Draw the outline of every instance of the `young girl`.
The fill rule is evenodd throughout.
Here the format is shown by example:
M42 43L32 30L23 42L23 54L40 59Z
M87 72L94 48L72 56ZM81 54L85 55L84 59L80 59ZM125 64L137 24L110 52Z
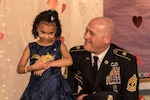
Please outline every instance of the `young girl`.
M74 100L73 95L71 89L69 85L63 77L61 73L61 67L66 66L72 65L72 59L70 54L67 49L66 45L60 41L62 40L55 39L60 37L61 35L61 27L57 12L53 10L47 10L49 11L44 11L39 14L35 19L33 24L32 33L35 39L36 38L40 38L35 42L29 43L25 49L17 67L17 73L22 74L29 72L31 72L30 80L29 83L20 100ZM30 58L30 64L31 65L27 66L27 63Z

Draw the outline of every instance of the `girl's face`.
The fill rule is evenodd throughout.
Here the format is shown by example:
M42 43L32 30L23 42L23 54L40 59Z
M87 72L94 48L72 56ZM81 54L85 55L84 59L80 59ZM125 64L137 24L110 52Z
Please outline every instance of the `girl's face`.
M50 44L54 43L55 34L57 29L56 26L56 24L55 23L51 23L41 22L37 27L38 36L40 40L38 41L43 45L50 45Z

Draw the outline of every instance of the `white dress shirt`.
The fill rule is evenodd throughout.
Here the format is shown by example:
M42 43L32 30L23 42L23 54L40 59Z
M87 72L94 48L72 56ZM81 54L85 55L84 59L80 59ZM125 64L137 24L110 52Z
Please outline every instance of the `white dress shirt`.
M107 52L109 48L109 46L107 49L98 55L96 55L93 53L91 53L92 61L92 67L94 63L94 61L93 57L96 56L99 58L98 61L98 69L99 69L103 59Z

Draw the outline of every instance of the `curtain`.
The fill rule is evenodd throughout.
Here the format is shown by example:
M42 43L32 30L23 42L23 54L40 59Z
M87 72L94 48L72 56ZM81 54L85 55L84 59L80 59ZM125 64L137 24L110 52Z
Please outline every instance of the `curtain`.
M83 42L83 35L87 24L90 19L97 16L103 16L103 0L49 0L0 0L0 96L1 100L19 100L20 97L27 85L29 80L30 73L24 74L17 74L16 71L17 65L22 54L24 49L29 42L31 42L35 41L33 36L32 36L31 32L33 21L36 15L40 12L44 10L50 9L51 5L50 1L57 1L58 3L55 9L58 11L62 26L62 35L68 48L68 50L72 47L76 45L81 45Z

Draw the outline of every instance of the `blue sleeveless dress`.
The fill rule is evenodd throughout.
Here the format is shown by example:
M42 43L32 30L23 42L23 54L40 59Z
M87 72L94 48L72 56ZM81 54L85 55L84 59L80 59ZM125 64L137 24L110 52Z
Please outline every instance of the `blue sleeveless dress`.
M22 95L20 100L74 100L74 97L71 90L70 86L66 80L64 78L61 73L61 69L60 67L56 67L54 68L50 68L44 72L42 76L35 76L32 71L31 73L30 80L27 87ZM30 51L30 65L32 65L37 59L31 57L35 54L36 54L40 56L45 55L48 53L54 56L56 60L62 58L60 50L60 47L61 41L56 41L53 45L49 46L41 46L39 45L35 42L29 43Z

